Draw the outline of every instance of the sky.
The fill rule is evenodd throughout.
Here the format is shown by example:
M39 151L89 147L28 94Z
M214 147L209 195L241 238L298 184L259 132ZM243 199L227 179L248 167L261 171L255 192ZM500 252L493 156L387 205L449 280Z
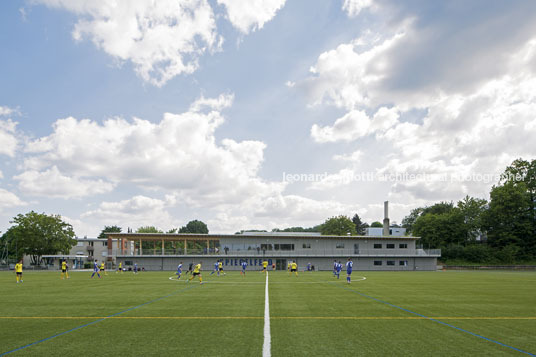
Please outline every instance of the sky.
M358 214L364 222L383 221L383 201L389 201L391 222L400 222L412 209L442 201L456 202L467 195L486 199L499 174L516 158L535 159L536 147L536 1L321 0L28 0L0 2L0 232L6 232L14 216L32 211L59 215L73 227L78 237L96 237L105 226L116 225L124 229L151 225L165 231L182 226L194 218L206 222L211 233L233 233L240 230L314 226L333 216Z

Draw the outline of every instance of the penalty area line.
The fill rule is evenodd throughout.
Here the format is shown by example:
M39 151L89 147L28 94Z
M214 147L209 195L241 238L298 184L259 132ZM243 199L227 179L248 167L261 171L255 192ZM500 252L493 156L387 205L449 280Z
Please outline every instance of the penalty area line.
M265 300L264 323L264 332L263 353L263 357L271 357L271 345L270 324L269 300L269 288L268 290L269 283L268 276L268 272L266 272Z

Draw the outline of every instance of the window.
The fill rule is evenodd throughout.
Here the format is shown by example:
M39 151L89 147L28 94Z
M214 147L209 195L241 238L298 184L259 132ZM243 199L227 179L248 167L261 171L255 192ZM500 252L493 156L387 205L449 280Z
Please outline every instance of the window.
M289 251L294 250L294 244L279 244L279 246L280 250L285 251Z
M103 243L103 246L108 246L108 242L106 241L101 242Z
M400 245L399 243L399 248L403 249L407 249L408 247L407 243L401 243Z
M373 247L375 248L373 249L382 249L382 244L378 243L375 243Z
M402 266L407 266L408 265L408 261L399 261L399 265Z
M336 243L336 248L341 249L345 248L344 247L344 243Z
M385 265L391 266L395 266L395 261L387 261L387 264Z
M386 248L389 249L393 249L395 248L395 244L393 243L389 244L386 244Z
M310 249L311 248L311 244L309 243L303 243L302 248L306 249Z
M95 242L91 241L87 243L89 244L88 245L93 247L93 243Z
M382 265L382 261L374 261L374 266L381 266Z
M273 246L271 245L273 244L261 244L261 250L265 251L267 250L271 251Z
M79 241L78 241L76 246L80 247L83 246L83 242Z

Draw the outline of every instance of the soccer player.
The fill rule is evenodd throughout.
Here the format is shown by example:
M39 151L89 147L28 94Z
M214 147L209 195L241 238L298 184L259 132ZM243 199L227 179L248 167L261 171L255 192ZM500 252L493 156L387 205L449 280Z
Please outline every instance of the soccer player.
M96 260L94 261L94 265L93 274L91 276L92 279L96 273L98 277L101 278L99 271L98 261Z
M242 269L241 273L244 277L246 273L246 269L248 265L248 264L246 260L245 260L241 262Z
M214 264L214 268L210 275L215 274L213 273L218 273L219 276L218 270L219 260L217 260Z
M135 262L133 270L134 274L137 274L138 270L137 262L136 264Z
M353 265L352 259L350 258L348 258L348 260L346 264L347 274L347 283L350 284L351 282L351 277Z
M65 276L65 278L69 279L68 272L67 273L68 268L67 261L65 260L63 260L61 266L61 280L63 280Z
M338 264L336 260L334 260L333 267L333 275L336 276L337 274L337 268Z
M180 262L179 266L178 264L176 275L178 276L177 279L180 279L181 278L182 270L182 262Z
M290 275L291 275L293 271L297 277L298 275L298 269L297 264L294 260L291 264Z
M290 276L291 265L292 263L290 260L287 265L287 270L289 273Z
M123 272L122 267L122 262L119 262L118 268L116 272L116 273L121 272L121 273Z
M268 260L267 262L267 260L263 260L262 265L263 269L262 269L261 273L267 273Z
M194 278L194 277L198 276L199 278L200 284L203 284L202 279L201 270L202 262L198 263L193 270L192 276L185 282L188 282Z
M312 263L308 262L307 267L307 271L309 271L310 273L311 269L311 264Z
M220 274L226 275L226 273L222 270L224 270L223 267L223 263L221 259L218 263L218 276L220 276Z
M15 263L16 281L18 283L22 283L23 282L22 277L22 272L23 268L22 261L21 259L16 265Z
M337 279L339 279L341 270L342 270L342 265L340 261L337 263L336 272Z
M103 272L103 276L105 275L109 275L106 273L105 267L105 263L104 260L101 264L100 270Z

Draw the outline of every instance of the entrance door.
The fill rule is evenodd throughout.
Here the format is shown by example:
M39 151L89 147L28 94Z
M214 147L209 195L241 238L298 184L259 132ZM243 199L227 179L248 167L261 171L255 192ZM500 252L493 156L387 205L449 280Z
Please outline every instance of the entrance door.
M287 268L287 260L285 259L276 259L276 270L286 270Z

